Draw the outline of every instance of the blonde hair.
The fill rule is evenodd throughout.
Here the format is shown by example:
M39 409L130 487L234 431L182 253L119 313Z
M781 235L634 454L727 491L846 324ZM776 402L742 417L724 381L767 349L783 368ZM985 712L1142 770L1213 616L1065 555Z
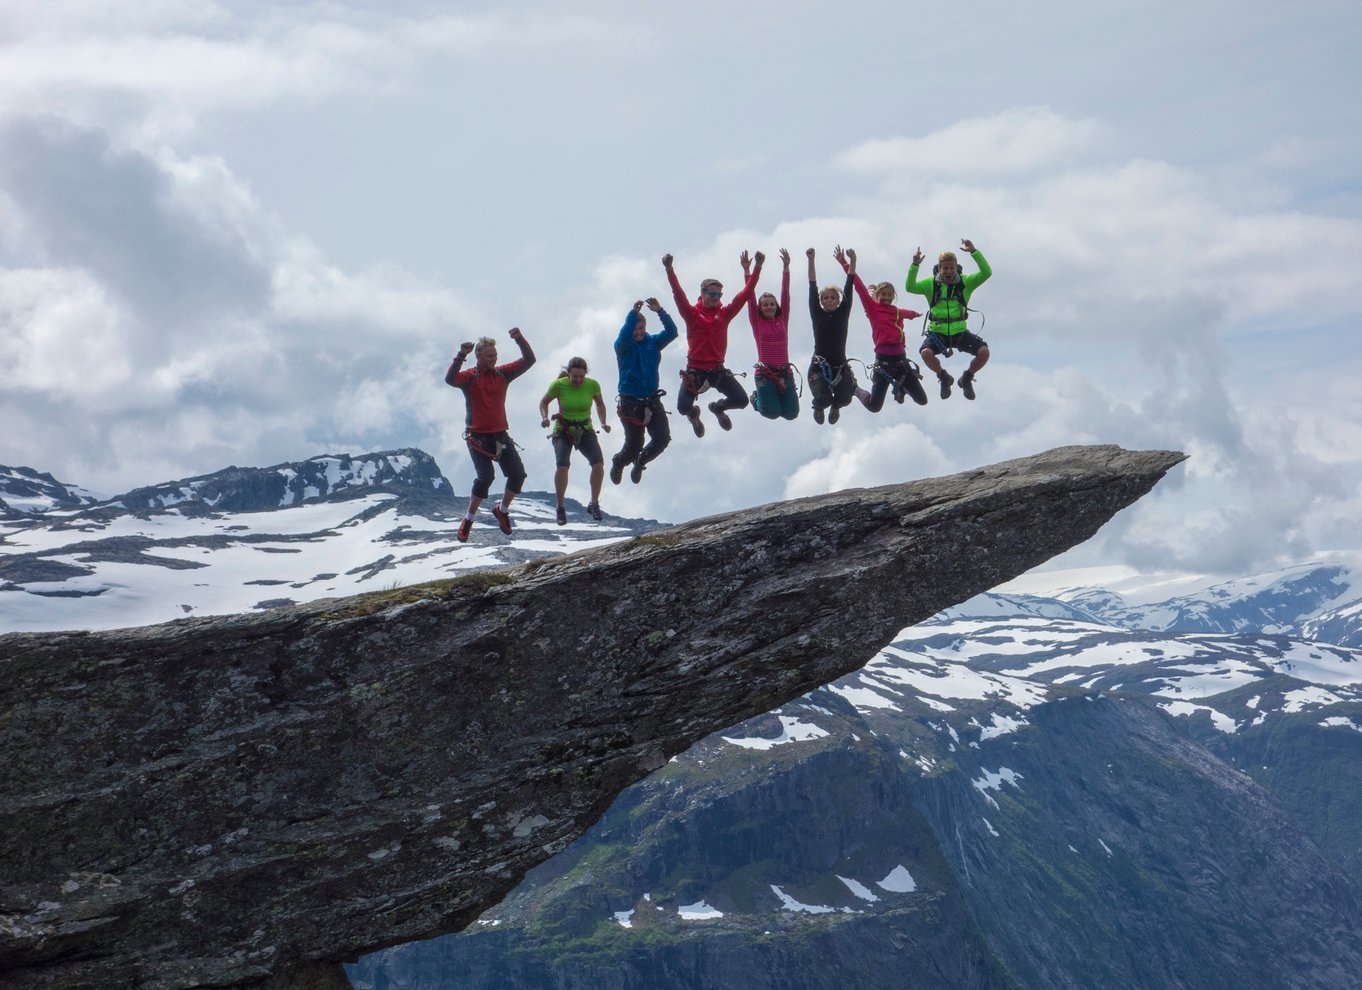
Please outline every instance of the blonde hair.
M948 261L955 263L958 267L959 263L956 254L951 251L944 251L939 254L938 260L938 264Z
M830 293L835 294L838 298L840 300L842 296L842 292L840 287L833 285L826 285L819 290L819 296Z
M485 336L478 339L474 348L474 352L475 360L481 353L487 346L496 347L496 339Z

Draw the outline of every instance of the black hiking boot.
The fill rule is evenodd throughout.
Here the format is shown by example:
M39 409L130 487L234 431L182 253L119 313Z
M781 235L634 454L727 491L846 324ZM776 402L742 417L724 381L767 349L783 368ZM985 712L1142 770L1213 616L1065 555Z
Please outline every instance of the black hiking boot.
M566 511L564 505L561 504L557 506L556 513L556 521L558 525L566 525L567 519Z
M642 477L645 469L645 464L641 462L636 462L633 466L630 472L630 479L632 483L636 484L640 483Z
M716 401L709 404L708 408L714 415L720 426L723 430L728 431L732 429L732 423L721 402Z
M962 375L958 382L961 392L965 399L973 401L976 397L973 385L974 380L974 376L968 372Z
M703 438L705 434L705 427L701 419L701 415L699 410L694 410L688 417L692 428L697 438Z
M951 388L955 381L953 377L944 369L938 373L938 377L940 384L940 395L941 399L948 399L951 394Z
M840 416L840 408L834 405L828 410L828 421L829 425L838 423Z
M601 521L603 517L603 514L598 502L593 501L588 505L587 510L592 519L596 521Z
M623 477L623 464L617 459L612 459L612 463L609 474L611 482L615 485L620 485Z
M820 425L824 423L825 416L823 408L815 406L813 410L813 417L815 422Z

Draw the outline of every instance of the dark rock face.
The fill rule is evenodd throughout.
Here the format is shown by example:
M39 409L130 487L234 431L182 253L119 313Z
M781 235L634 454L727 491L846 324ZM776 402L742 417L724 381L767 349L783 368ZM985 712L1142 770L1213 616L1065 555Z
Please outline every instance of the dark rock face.
M689 523L604 549L439 583L225 619L192 619L133 631L0 636L0 835L0 983L18 987L324 986L340 977L337 961L389 945L460 929L512 889L529 868L558 852L596 820L620 791L709 733L757 715L856 668L904 627L1008 579L1091 536L1112 515L1147 492L1183 455L1070 447L951 477L788 502Z

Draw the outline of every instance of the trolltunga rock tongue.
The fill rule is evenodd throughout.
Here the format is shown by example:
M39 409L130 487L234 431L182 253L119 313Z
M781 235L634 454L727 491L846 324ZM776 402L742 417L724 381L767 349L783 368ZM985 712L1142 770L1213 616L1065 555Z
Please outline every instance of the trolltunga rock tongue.
M115 632L7 635L0 646L0 986L77 988L235 986L346 987L339 961L389 945L461 929L510 891L527 870L577 838L624 788L707 734L773 708L861 666L903 628L1009 579L1092 536L1115 513L1144 495L1184 455L1103 447L1069 447L948 477L779 503L699 520L593 551L448 581L250 615L197 619Z

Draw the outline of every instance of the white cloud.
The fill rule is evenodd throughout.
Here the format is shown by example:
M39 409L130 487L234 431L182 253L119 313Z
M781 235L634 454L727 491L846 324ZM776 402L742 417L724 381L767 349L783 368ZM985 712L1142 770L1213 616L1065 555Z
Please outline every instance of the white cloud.
M920 138L897 137L868 140L834 157L833 166L852 172L871 174L896 173L976 177L1024 173L1067 164L1089 152L1102 134L1096 121L1071 119L1046 107L1025 107L990 116L964 119Z

